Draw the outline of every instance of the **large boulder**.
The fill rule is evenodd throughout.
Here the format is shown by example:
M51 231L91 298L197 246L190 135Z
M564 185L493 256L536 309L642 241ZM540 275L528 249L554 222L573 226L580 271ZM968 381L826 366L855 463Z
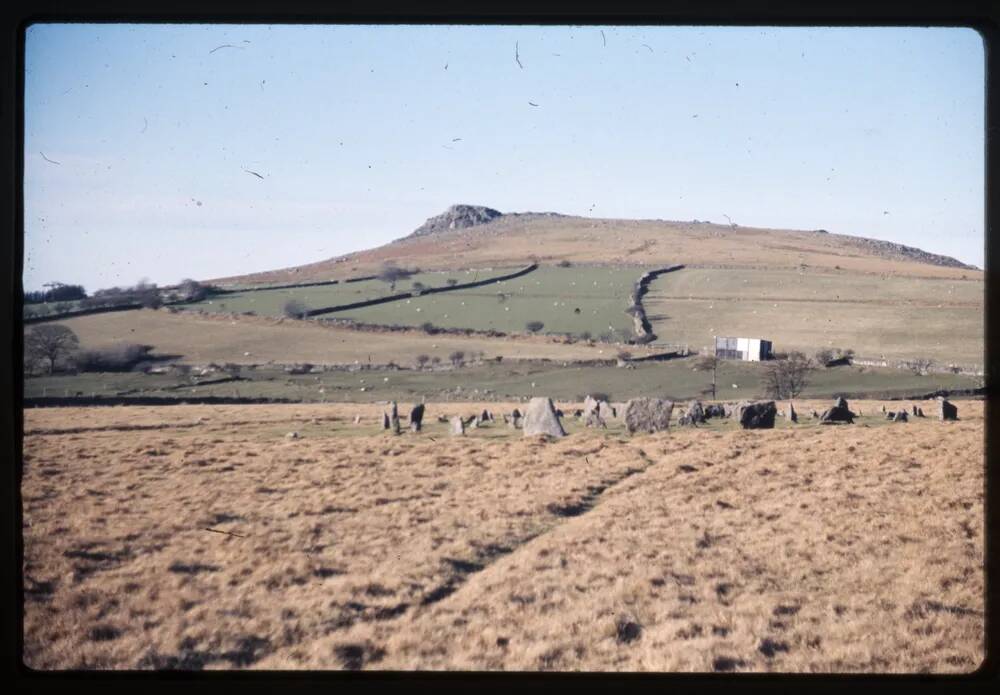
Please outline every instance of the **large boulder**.
M853 423L855 415L849 408L846 398L838 397L835 402L834 406L823 412L819 419L821 424Z
M561 437L567 435L561 424L552 400L545 397L535 397L529 401L523 421L523 436L546 435L554 437Z
M941 421L951 421L958 420L957 413L957 407L944 398L939 396L938 403L938 416Z
M601 400L598 404L598 414L605 422L611 419L614 419L618 417L618 409L606 401Z
M642 432L650 433L668 430L673 407L673 402L661 399L649 398L637 398L629 400L626 404L623 415L626 428L629 433Z
M743 429L768 429L773 428L777 409L774 401L741 401L734 410L734 417L739 423Z

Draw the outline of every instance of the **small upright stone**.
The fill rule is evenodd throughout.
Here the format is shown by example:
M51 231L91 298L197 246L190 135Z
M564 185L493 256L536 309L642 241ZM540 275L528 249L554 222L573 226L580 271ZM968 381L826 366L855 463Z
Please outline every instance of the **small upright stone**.
M957 413L957 407L944 398L939 396L938 403L938 413L940 421L951 421L958 420Z
M388 412L383 412L382 417L382 429L388 430L391 426L391 421L390 416Z
M422 420L424 415L425 407L423 404L418 404L411 410L409 418L411 431L418 432L422 429Z
M529 403L524 417L523 436L545 435L556 437L561 437L567 435L560 422L558 414L551 399L544 397L534 397Z
M450 436L462 436L465 432L465 427L464 422L461 417L456 416L451 418L450 423Z
M789 405L787 417L788 420L794 423L798 423L798 417L793 404L789 401Z
M706 417L704 408L701 402L697 400L692 400L687 405L685 414L692 425L700 424L706 422Z

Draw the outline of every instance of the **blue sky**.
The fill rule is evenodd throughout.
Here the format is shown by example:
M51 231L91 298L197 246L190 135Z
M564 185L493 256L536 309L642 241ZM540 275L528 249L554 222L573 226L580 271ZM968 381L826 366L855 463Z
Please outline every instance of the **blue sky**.
M549 211L598 217L725 220L748 226L813 229L893 240L982 266L984 238L984 48L972 29L920 28L136 25L37 24L27 31L25 95L25 289L53 280L83 284L90 290L149 279L160 284L272 269L319 260L398 239L452 203L483 204L506 212Z

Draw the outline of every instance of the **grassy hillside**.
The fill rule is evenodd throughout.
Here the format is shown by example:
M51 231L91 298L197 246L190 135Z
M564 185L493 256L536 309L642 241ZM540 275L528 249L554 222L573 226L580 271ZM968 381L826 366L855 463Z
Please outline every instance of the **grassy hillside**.
M982 278L981 271L919 263L906 256L872 247L859 237L815 232L743 227L732 228L727 225L657 220L625 220L524 214L504 216L486 224L399 240L381 247L307 265L261 273L212 280L221 283L260 283L305 281L356 276L376 271L385 261L417 265L426 270L524 264L534 259L545 264L564 259L579 263L654 265L683 264L797 269L803 264L813 267L881 274L900 274L919 277Z
M632 320L624 311L628 304L628 293L643 270L634 268L556 267L543 267L526 276L484 287L425 296L331 315L370 323L418 326L428 321L437 326L485 330L492 329L508 333L525 331L525 324L530 321L544 322L543 332L580 334L587 332L595 337L611 332L626 337L631 336Z
M657 277L643 301L647 314L661 342L689 344L693 350L712 345L715 335L761 337L773 340L776 350L803 350L809 354L821 347L834 346L854 349L859 356L893 359L932 358L941 363L983 364L984 317L983 312L984 292L981 280L862 275L833 270L687 269Z
M412 291L416 282L428 288L446 287L450 278L461 284L513 272L516 268L491 268L477 270L422 272L396 282L394 290L387 282L379 280L368 280L330 285L310 286L268 290L240 291L215 296L205 300L181 305L182 307L214 312L253 312L259 315L272 316L282 316L285 304L290 300L300 301L310 310L384 297L394 294Z
M607 359L613 357L616 347L607 345L565 344L545 337L492 339L474 336L428 335L419 331L380 334L321 325L315 322L255 317L200 316L191 312L170 313L165 310L138 310L71 318L58 322L75 331L84 347L96 347L125 342L154 345L157 353L175 355L185 363L232 362L244 364L309 362L315 364L387 363L391 361L412 366L417 355L424 354L446 361L453 351L482 352L487 360L499 355L505 359L544 358L559 360ZM629 347L636 356L654 351Z

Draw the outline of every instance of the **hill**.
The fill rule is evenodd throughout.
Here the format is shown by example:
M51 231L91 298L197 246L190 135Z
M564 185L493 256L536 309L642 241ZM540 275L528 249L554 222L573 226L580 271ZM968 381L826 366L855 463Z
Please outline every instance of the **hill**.
M411 234L383 246L300 266L240 276L217 278L211 281L223 285L328 280L371 274L388 262L434 270L522 264L536 260L542 264L566 261L578 263L638 266L653 266L681 262L690 266L760 268L817 268L920 277L981 278L983 272L952 258L891 242L827 232L732 226L701 221L632 220L589 218L548 213L503 213L484 206L458 205L424 223Z

